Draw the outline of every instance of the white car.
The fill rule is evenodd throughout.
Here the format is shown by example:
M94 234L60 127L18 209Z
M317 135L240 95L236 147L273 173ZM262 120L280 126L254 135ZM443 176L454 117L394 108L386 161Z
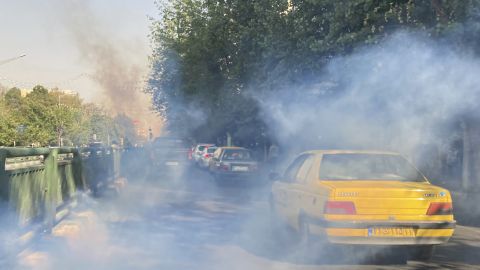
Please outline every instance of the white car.
M192 155L192 157L195 163L199 164L201 156L203 151L206 147L212 146L215 144L209 144L203 143L201 144L197 144L194 149Z
M219 148L215 146L209 146L203 149L198 165L199 164L200 167L205 168L209 167L209 164L214 152Z

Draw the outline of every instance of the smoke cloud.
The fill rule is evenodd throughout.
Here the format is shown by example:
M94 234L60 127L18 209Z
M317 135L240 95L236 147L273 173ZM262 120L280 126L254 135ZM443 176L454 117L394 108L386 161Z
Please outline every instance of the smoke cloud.
M466 52L461 52L439 44L418 34L402 32L398 33L376 46L363 48L350 55L333 59L315 80L307 79L303 85L289 85L279 94L258 98L262 106L266 121L282 145L295 148L296 152L314 148L389 149L408 154L414 153L419 145L452 140L458 136L454 129L446 130L467 114L475 112L480 92L479 88L480 80L477 74L480 70L480 61Z
M267 189L254 189L253 193L234 186L218 188L210 182L208 175L193 170L194 174L179 177L139 175L119 198L111 200L87 201L82 209L77 209L72 222L63 222L63 230L54 231L54 238L35 244L48 257L39 264L35 253L20 257L20 268L53 269L253 269L285 269L304 268L302 258L304 251L294 244L279 244L270 235L272 228L268 220ZM414 153L419 145L426 143L443 143L458 135L447 128L464 116L476 112L480 81L480 61L467 53L457 51L416 34L399 33L378 45L361 49L351 55L334 59L316 80L308 80L302 85L290 85L274 95L256 96L268 125L282 147L295 152L315 148L332 148L389 149L408 154ZM98 64L97 76L112 93L112 104L125 111L134 105L134 101L124 86L134 84L139 73L114 56L116 51L111 44L102 44L96 30L74 25L78 20L94 22L95 18L86 13L76 19L73 11L72 18L73 29L80 28L77 33L85 58ZM69 8L81 10L86 7L77 2ZM149 160L145 160L138 165L145 166ZM108 70L111 64L118 71ZM147 173L144 166L137 170Z
M145 86L146 76L148 71L146 63L148 53L138 40L123 40L116 37L116 33L111 31L92 9L90 1L60 1L54 0L52 6L59 14L60 22L66 29L79 53L81 60L91 65L94 69L88 76L100 85L103 90L99 103L104 104L107 110L115 114L124 114L140 122L146 128L151 126L155 134L159 134L163 121L153 113L151 106L151 98L142 92ZM117 20L123 20L120 16Z

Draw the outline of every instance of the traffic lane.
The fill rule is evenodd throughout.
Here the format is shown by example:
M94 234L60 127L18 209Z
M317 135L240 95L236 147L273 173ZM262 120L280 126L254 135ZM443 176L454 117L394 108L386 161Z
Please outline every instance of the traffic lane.
M480 267L480 228L476 227L459 226L456 227L454 235L450 241L446 244L438 247L434 255L434 258L431 264L447 267L461 266L462 267L475 266L478 270ZM454 263L454 265L450 264Z
M305 264L301 258L301 254L278 244L276 240L271 237L268 215L268 205L263 194L268 191L263 187L235 185L218 187L208 178L208 174L199 173L203 178L184 178L183 190L169 188L169 183L163 183L158 187L149 189L149 193L157 191L156 198L161 198L150 211L144 212L142 219L150 219L155 226L153 230L167 232L172 238L170 242L170 250L178 250L170 254L172 259L179 262L194 261L197 269L353 269L442 269L447 268L470 269L479 268L478 246L480 242L479 229L475 228L459 226L453 238L447 245L439 246L431 263L409 262L405 265L399 265L393 262L385 261L378 265L341 265L342 258L335 264L322 264L321 260L315 264Z
M459 226L456 234L449 244L439 246L436 251L431 262L425 262L409 261L405 264L391 259L375 261L375 263L353 262L345 263L345 258L329 258L328 263L322 262L321 258L314 263L306 263L302 261L301 254L297 254L289 248L287 252L279 252L279 250L288 248L284 246L270 247L270 250L266 250L257 246L252 246L252 242L247 244L231 244L223 246L210 246L212 262L211 265L217 267L213 269L223 269L234 259L235 264L227 269L339 269L356 269L360 270L375 269L407 269L411 270L416 269L480 269L480 263L478 243L480 242L478 236L480 232L479 228L474 228ZM469 236L465 239L459 235Z
M209 249L210 267L217 266L221 269L229 261L239 263L239 267L233 267L237 269L256 269L269 268L302 269L306 268L321 269L329 269L333 268L344 269L352 269L352 267L360 269L421 269L425 268L438 269L450 268L467 269L479 268L480 262L479 257L475 254L480 254L479 250L480 238L478 228L458 226L455 234L449 243L438 247L432 261L428 263L415 262L411 261L404 265L398 265L393 262L385 261L379 262L387 265L322 265L321 261L315 265L306 265L302 263L299 254L290 254L284 247L280 247L270 237L268 215L268 207L265 200L269 188L261 187L241 187L237 185L229 186L222 185L221 187L215 186L211 187L209 195L212 195L211 200L216 200L217 206L227 209L237 206L243 202L250 202L233 211L236 217L227 221L220 216L212 216L214 222L223 219L222 230L216 230L216 236L203 243L205 248ZM211 240L222 238L225 240L216 243ZM208 178L205 174L203 180L209 182ZM198 180L194 185L203 182ZM337 263L342 263L341 258ZM185 179L188 181L196 179ZM205 230L210 230L206 226ZM168 209L165 214L169 213Z
M177 188L184 185L178 181L160 185L154 182L144 183L132 183L118 198L95 200L86 198L71 216L58 225L51 236L45 235L19 256L18 269L62 269L70 267L70 269L210 269L209 263L201 263L208 257L206 245L224 245L237 229L234 224L241 224L242 215L248 211L246 203L249 199L238 199L243 196L232 197L230 193L193 192Z
M325 264L320 261L315 264L307 264L301 260L301 254L298 250L279 245L276 239L272 238L269 230L268 207L264 194L268 190L261 188L237 185L217 187L204 172L200 171L192 177L177 179L166 177L143 182L130 181L130 186L117 198L109 200L89 200L69 218L59 225L52 236L39 241L32 249L21 256L24 265L48 265L44 268L32 267L30 269L61 269L68 265L77 265L76 269L262 269L440 269L448 268L467 269L478 268L478 229L459 226L455 235L450 243L439 248L431 263L410 262L406 265L389 265L387 261L380 265L355 265Z

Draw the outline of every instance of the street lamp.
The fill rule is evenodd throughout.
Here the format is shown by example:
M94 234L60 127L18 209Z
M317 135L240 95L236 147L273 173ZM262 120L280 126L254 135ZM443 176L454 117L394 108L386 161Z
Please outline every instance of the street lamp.
M6 64L13 61L17 60L26 56L26 54L21 54L21 55L11 58L0 61L0 65Z

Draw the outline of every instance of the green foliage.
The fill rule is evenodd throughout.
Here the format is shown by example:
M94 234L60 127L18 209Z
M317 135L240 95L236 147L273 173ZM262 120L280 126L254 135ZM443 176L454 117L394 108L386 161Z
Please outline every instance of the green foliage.
M305 79L315 80L329 61L335 56L349 54L359 48L373 44L399 30L420 31L433 38L444 38L461 31L478 13L479 0L437 0L425 1L401 0L394 1L364 0L337 1L333 0L266 0L262 1L214 0L172 0L167 2L157 1L161 16L160 20L153 22L151 35L154 52L152 56L152 70L149 84L155 107L168 121L167 128L184 136L192 136L199 140L221 140L228 131L238 141L246 145L266 142L265 125L258 114L258 103L250 97L249 93L261 93L275 91L287 85L304 83ZM469 38L469 34L455 35L455 40L470 41L472 48L478 48L476 39Z
M107 143L117 141L122 137L128 136L130 140L135 140L136 138L131 126L124 127L124 123L117 123L101 109L93 104L84 104L78 95L67 94L57 89L50 91L42 86L36 86L23 98L20 89L14 88L7 90L0 101L0 145L7 146L27 146L32 144L41 146L52 145L59 145L61 140L65 146L78 146L88 144L95 134L97 140Z

